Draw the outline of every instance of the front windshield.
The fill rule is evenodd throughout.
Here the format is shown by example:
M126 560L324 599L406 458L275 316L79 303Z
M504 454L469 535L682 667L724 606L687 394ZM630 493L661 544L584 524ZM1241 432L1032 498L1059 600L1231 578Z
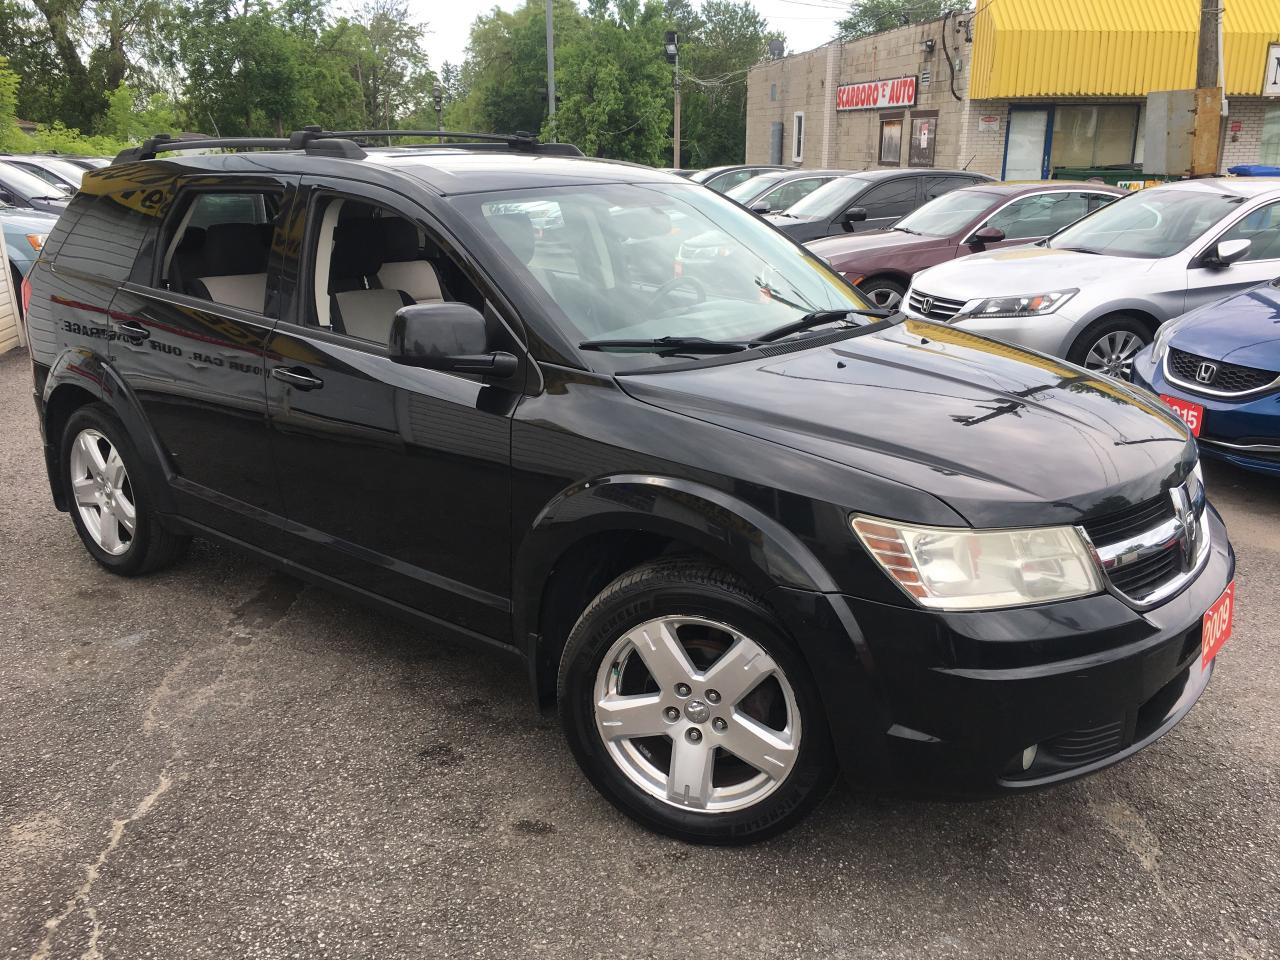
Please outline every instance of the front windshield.
M1051 248L1122 257L1153 259L1171 256L1184 249L1243 202L1243 197L1194 190L1172 189L1157 189L1136 192L1104 207L1058 233L1045 244Z
M462 214L481 229L514 269L526 271L542 296L548 312L573 341L696 337L719 341L740 341L763 335L818 311L850 311L869 307L856 291L822 262L731 201L701 187L666 183L582 185L457 197ZM652 365L656 358L609 351L620 365Z
M853 177L837 177L821 186L788 208L786 212L789 216L798 218L813 217L829 217L844 209L851 200L867 186L868 181Z
M68 194L64 187L50 183L23 169L11 164L0 164L0 184L8 185L25 196L34 198L65 199Z
M83 176L86 171L71 162L55 158L50 158L45 161L47 168L52 171L60 178L77 186L81 185Z
M777 173L775 174L764 174L753 177L738 184L726 191L727 196L739 202L746 202L754 198L781 181L785 174Z
M943 194L923 205L897 222L893 228L928 236L939 237L950 236L991 208L999 196L988 191L959 189Z

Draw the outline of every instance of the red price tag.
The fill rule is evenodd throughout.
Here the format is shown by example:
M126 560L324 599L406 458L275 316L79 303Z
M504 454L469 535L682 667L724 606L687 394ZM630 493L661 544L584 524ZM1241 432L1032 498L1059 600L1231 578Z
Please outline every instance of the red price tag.
M1159 398L1178 415L1189 428L1193 436L1199 437L1204 417L1204 407L1199 404L1168 395L1161 394Z
M1206 669L1215 656L1231 635L1234 609L1234 582L1232 582L1203 616L1202 625L1202 670Z

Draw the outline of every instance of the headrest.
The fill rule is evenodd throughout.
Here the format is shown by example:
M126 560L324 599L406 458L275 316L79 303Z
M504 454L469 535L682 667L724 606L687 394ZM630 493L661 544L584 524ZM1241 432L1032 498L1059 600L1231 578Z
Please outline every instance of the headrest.
M420 259L421 251L418 231L415 225L409 221L396 217L389 217L376 221L382 226L383 232L385 262L405 262Z
M365 218L338 222L334 231L334 244L331 260L331 276L347 278L372 276L376 274L384 261L384 233L380 222Z
M263 241L259 225L248 223L225 223L210 225L206 231L203 253L204 264L202 276L230 276L263 273L267 270L268 251Z
M535 251L535 234L530 216L522 211L495 215L487 217L487 221L501 240L522 262L527 263L532 259Z

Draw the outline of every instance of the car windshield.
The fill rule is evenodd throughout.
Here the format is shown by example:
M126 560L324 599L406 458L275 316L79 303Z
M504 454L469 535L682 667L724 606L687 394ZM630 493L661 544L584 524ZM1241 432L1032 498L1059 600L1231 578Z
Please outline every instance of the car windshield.
M55 158L49 158L43 161L46 168L54 173L63 180L79 186L86 171L75 164L68 161Z
M21 168L9 163L2 163L0 167L0 185L9 186L17 192L30 198L67 199L68 193L64 187L50 183Z
M944 194L928 202L896 223L893 228L928 236L941 237L950 236L987 211L1000 199L1000 195L988 191L959 189Z
M821 186L788 208L786 212L790 216L799 218L814 217L829 217L844 209L853 198L867 186L869 181L854 177L837 177Z
M726 192L726 196L741 202L749 201L781 181L785 175L780 173L758 175L734 186Z
M837 311L842 315L869 305L827 265L731 201L701 187L666 183L584 185L458 197L455 202L467 218L487 234L497 252L534 282L547 311L573 341L696 337L719 341L741 341L767 334L816 312ZM654 356L608 352L620 366L655 364Z
M1056 234L1046 243L1048 247L1121 257L1154 259L1172 256L1188 246L1242 203L1243 197L1195 190L1157 188L1136 192L1108 205Z

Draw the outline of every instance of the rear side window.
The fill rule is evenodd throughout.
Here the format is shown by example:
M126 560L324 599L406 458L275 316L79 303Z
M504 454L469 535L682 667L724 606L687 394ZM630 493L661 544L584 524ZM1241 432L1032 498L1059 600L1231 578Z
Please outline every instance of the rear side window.
M81 191L74 198L50 238L48 256L55 258L59 265L84 272L111 282L122 282L129 277L140 249L156 225L155 212L147 208L138 192L94 195Z

